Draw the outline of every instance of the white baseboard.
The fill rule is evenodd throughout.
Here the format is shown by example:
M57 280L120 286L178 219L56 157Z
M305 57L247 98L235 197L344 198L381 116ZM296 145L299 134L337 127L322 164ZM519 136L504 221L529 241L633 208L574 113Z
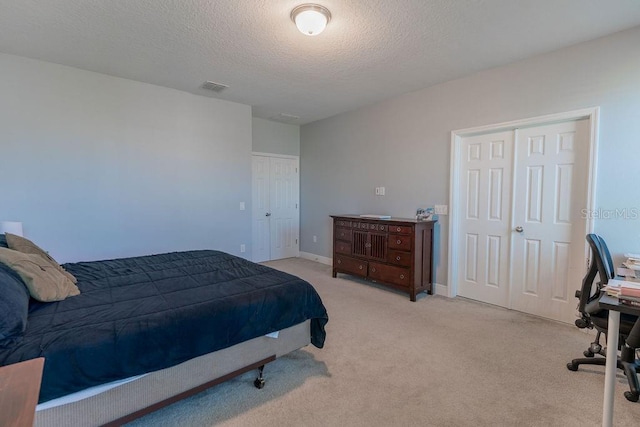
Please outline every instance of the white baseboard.
M435 291L434 294L443 296L448 297L448 286L436 283L435 282L434 291Z
M333 265L333 263L332 258L330 258L318 255L311 253L300 251L299 254L300 258L307 259L313 261L319 262L323 264L329 265Z

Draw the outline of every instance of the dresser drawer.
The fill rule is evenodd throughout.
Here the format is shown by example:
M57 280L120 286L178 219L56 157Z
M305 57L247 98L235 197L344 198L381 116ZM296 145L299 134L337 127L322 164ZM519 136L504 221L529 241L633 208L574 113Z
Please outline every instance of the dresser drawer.
M367 226L368 230L373 231L387 232L388 230L388 226L385 224L380 224L369 223Z
M368 262L340 255L336 255L334 262L334 268L337 270L348 273L361 276L366 276L368 272Z
M394 250L390 250L388 254L388 259L387 257L388 262L392 264L401 266L410 267L411 265L412 254L409 252L398 251Z
M340 241L336 240L335 245L335 252L338 253L342 254L351 255L351 247L352 243L350 242Z
M378 280L382 282L392 283L399 286L409 287L411 283L410 270L409 268L399 267L375 263L369 263L369 277L374 280Z
M410 251L412 243L412 235L389 234L389 240L388 245L389 249L401 250L406 251ZM395 230L396 226L390 227Z
M342 240L350 242L352 241L352 230L350 229L338 227L337 226L336 231L335 239Z
M352 226L352 222L347 220L336 220L335 222L337 226L342 227L350 227Z
M389 232L395 234L413 234L413 227L409 226L397 225L389 225Z

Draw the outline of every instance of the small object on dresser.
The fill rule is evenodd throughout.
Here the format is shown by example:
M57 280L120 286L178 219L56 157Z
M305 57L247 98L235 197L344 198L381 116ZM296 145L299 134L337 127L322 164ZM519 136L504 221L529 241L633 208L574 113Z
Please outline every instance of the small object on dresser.
M416 220L421 221L425 221L432 220L434 215L434 210L433 206L428 208L418 208L416 212Z

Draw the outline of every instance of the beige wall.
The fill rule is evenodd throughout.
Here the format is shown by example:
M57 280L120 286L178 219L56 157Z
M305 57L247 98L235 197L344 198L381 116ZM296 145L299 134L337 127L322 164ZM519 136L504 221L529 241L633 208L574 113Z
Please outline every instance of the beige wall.
M367 107L303 126L301 132L301 251L331 258L331 229L330 214L351 213L377 213L410 218L419 206L449 203L450 133L454 130L597 106L601 106L596 207L604 210L630 208L640 210L640 27L630 30L509 65L493 69L384 101ZM640 252L640 218L617 218L595 220L595 231L604 236L613 252L620 254L627 251ZM448 217L441 217L436 282L447 285ZM386 186L386 197L376 197L373 190L378 186ZM318 242L313 244L312 235L318 235Z
M281 123L253 117L252 121L253 137L253 151L257 152L296 156L300 156L300 126Z
M194 95L179 91L15 56L0 54L0 154L3 178L0 182L0 220L23 221L25 236L31 238L62 262L111 258L192 249L219 249L243 256L251 253L251 180L252 120L250 106ZM247 244L247 254L239 254L240 244ZM247 203L247 210L239 211L239 202Z

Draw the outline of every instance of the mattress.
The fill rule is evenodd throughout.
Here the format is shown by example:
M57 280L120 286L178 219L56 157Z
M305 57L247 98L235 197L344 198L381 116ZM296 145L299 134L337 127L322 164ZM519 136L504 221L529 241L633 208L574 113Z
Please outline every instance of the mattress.
M0 348L0 366L37 357L46 357L40 396L40 403L90 387L167 368L196 357L310 320L310 340L316 347L322 347L325 339L324 327L328 319L326 311L315 289L307 282L297 277L223 252L202 250L112 260L66 264L65 268L76 277L81 294L56 303L31 302L27 328L20 338L5 348Z

